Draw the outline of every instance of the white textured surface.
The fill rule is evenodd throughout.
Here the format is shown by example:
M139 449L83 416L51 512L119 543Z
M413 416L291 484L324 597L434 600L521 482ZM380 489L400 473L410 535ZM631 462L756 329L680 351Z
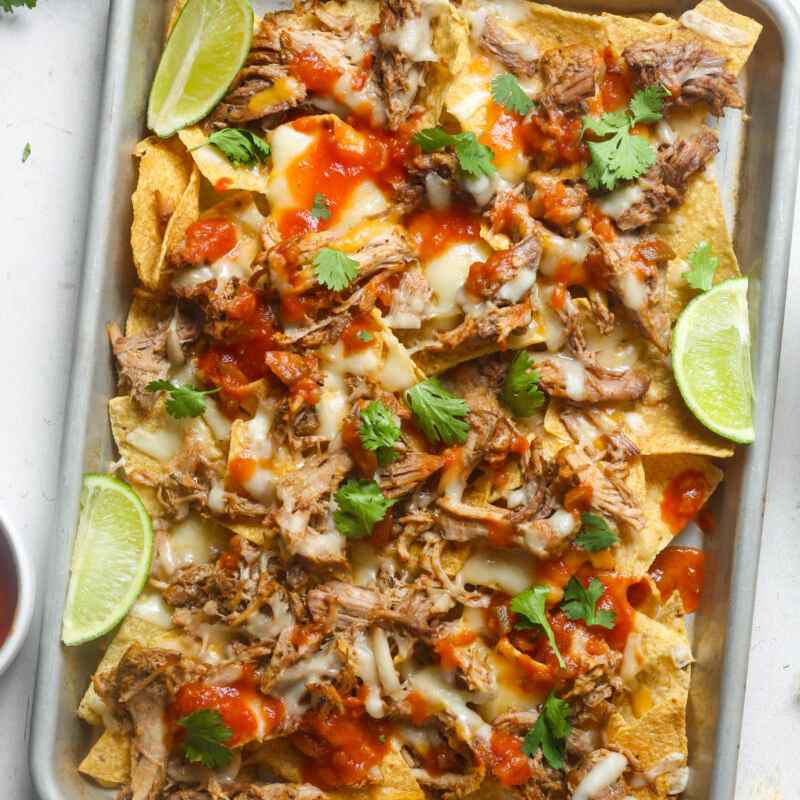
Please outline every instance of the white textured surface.
M0 311L0 354L4 379L0 399L0 508L22 533L42 573L47 558L74 321L108 9L105 0L41 0L36 11L0 16L0 177L0 229L2 236ZM797 405L800 394L800 303L796 298L800 280L800 265L795 257L791 273L775 431L740 762L737 798L760 800L793 800L800 797L800 759L798 753L800 673L800 491L800 427L797 423ZM34 797L27 766L27 748L39 615L19 661L0 680L0 797L16 800ZM29 160L23 166L21 156L26 141L33 147Z

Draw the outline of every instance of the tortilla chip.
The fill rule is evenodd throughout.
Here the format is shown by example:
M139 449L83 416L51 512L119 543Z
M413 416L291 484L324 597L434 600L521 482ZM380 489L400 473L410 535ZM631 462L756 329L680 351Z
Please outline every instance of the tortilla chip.
M174 446L177 456L189 444L203 449L205 457L210 461L222 460L224 456L207 425L201 418L175 419L166 412L164 399L160 398L150 413L143 412L129 396L119 396L109 400L109 415L114 439L121 457L122 465L129 479L150 485L168 476L171 472L170 460L162 461L136 448L128 439L135 432L142 432L149 436L161 436Z
M130 741L128 735L109 730L105 730L78 767L80 772L93 780L104 788L110 788L127 783L130 776Z
M146 291L134 292L132 302L128 312L125 328L125 336L129 337L149 331L169 321L174 312L175 302Z
M703 46L727 59L727 69L737 76L749 57L762 29L761 25L754 20L735 13L716 0L703 0L694 10L708 18L735 28L744 34L745 43L741 45L728 45L701 35L683 26L678 20L659 13L647 21L635 18L603 13L602 18L606 22L608 37L614 50L619 54L628 46L640 41L674 39L680 41L699 41Z
M204 145L207 136L198 125L179 131L178 136L186 147L201 173L217 191L244 190L265 194L269 170L267 164L258 162L252 166L233 165L222 152L212 145Z
M715 256L719 257L719 265L714 276L714 284L741 275L738 262L728 230L719 190L711 170L694 177L690 182L684 203L664 221L655 225L654 230L675 252L677 257L685 262L694 248L703 240L709 243ZM669 265L670 279L667 285L667 302L671 317L675 319L688 302L696 295L697 291L691 288L675 267L683 265Z
M136 189L132 197L133 219L131 230L131 244L134 262L141 282L148 288L155 290L164 285L166 256L182 238L188 225L196 219L199 213L199 176L190 157L177 138L163 140L151 137L139 143L133 153L139 160L139 175Z
M707 459L701 456L682 454L656 456L646 456L642 459L646 489L643 506L646 521L644 529L631 539L622 542L616 551L616 568L619 573L636 577L643 575L652 563L656 556L678 534L662 519L661 504L666 490L671 480L686 470L696 470L704 475L709 488L704 498L705 503L723 478L722 472Z
M135 642L145 647L157 647L185 652L192 650L191 641L178 631L165 629L130 613L123 621L109 645L95 671L94 675L101 675L111 671L118 663L129 646ZM91 725L101 725L103 720L98 708L103 705L91 681L78 707L78 716Z
M541 52L566 45L583 45L602 50L607 44L606 22L601 16L562 10L553 6L534 3L529 3L529 15L513 25L514 29L526 39L535 43Z

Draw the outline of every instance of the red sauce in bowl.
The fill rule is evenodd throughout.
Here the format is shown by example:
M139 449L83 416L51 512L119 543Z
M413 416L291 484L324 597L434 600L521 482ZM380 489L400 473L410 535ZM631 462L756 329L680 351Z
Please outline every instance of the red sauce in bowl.
M18 576L12 551L4 537L0 537L0 646L6 641L10 634L13 624L18 602Z

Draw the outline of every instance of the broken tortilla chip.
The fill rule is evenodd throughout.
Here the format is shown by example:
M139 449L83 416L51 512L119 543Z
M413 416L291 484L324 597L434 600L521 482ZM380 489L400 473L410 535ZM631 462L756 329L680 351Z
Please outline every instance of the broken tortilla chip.
M186 147L203 177L219 192L231 190L244 190L265 194L269 170L268 165L260 162L250 166L232 164L220 150L211 144L205 144L207 136L198 125L179 131L178 136Z
M133 154L139 158L139 175L136 189L132 197L133 219L131 230L131 245L134 263L140 280L145 287L152 290L163 288L166 280L168 258L183 237L188 226L197 219L199 212L199 175L183 145L175 138L164 140L151 137L137 144Z
M127 734L106 729L91 748L89 752L80 764L78 770L104 788L112 788L126 783L130 776L130 740Z
M95 677L107 673L114 669L130 645L135 642L145 647L156 647L190 653L193 649L192 641L178 631L167 629L139 617L133 611L126 616L104 654L94 673ZM91 681L79 705L78 712L79 717L91 725L99 725L103 723L104 704L96 692Z
M703 480L702 503L706 502L723 478L722 472L705 457L685 454L642 457L646 490L643 507L646 520L645 527L634 536L622 542L616 551L616 570L622 574L638 577L644 574L657 556L680 531L674 529L662 518L662 502L672 480L686 472L691 471L699 473Z
M222 462L223 454L205 422L199 417L176 420L166 412L164 398L159 398L151 412L143 412L129 396L119 396L109 401L109 413L113 436L121 457L122 465L130 481L154 485L171 474L173 460L191 447L199 449L208 462Z

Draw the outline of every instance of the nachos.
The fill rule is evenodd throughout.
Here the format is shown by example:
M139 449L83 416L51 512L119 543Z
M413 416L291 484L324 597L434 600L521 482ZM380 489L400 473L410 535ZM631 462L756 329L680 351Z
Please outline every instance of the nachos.
M95 732L80 772L134 800L416 800L473 796L608 800L680 796L688 782L686 707L692 659L683 617L696 609L702 580L702 553L669 544L699 513L723 477L719 465L734 449L695 421L677 392L669 361L671 326L696 292L739 272L714 178L718 118L746 107L737 78L759 36L758 24L708 0L678 18L578 14L522 0L347 0L304 4L258 18L249 56L233 84L204 120L168 139L147 138L134 148L140 174L133 199L132 252L138 280L127 321L107 327L120 382L108 408L122 475L144 501L157 532L150 582L106 650L77 713Z

